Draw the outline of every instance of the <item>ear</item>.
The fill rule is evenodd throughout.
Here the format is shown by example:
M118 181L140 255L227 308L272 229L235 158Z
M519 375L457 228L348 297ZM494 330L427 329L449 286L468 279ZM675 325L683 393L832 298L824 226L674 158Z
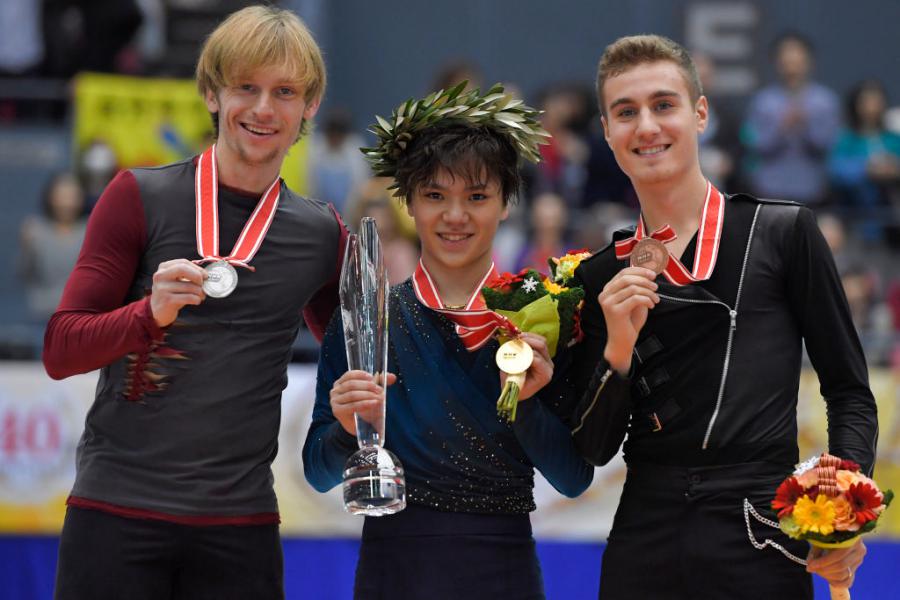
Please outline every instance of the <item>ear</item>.
M315 116L319 109L321 101L321 98L317 98L306 105L303 115L303 120L311 120Z
M503 210L500 216L499 221L504 221L508 218L509 214L509 207L508 203L504 205Z
M412 203L412 199L407 196L404 203L406 210L407 214L412 218L416 217L415 216L413 207Z
M708 125L709 111L707 96L701 96L697 101L695 108L695 113L697 117L697 130L698 134L703 133Z
M219 113L219 105L218 100L216 95L213 91L208 89L206 92L204 99L209 112L212 113Z
M608 144L609 142L609 130L608 123L605 116L601 116L601 123L603 131L604 138Z

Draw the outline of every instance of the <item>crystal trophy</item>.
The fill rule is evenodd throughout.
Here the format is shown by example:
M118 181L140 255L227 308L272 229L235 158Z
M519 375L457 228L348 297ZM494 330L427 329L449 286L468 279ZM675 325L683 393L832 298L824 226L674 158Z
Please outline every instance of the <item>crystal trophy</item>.
M340 280L340 301L349 370L361 370L373 375L384 396L388 348L388 307L389 287L380 243L374 218L364 217L361 221L358 234L351 234L348 239ZM351 513L369 516L379 516L396 513L404 509L406 505L404 472L401 463L391 452L385 449L385 406L383 402L380 410L372 412L359 412L355 414L356 435L359 448L347 461L343 475L344 509Z

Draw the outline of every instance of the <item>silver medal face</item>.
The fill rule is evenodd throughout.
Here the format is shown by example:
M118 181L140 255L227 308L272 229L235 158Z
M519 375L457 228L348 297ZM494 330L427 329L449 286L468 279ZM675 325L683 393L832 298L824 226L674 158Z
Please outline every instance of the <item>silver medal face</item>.
M207 296L215 298L221 298L226 297L232 293L237 286L238 276L234 267L229 263L225 261L218 261L213 263L208 264L205 269L208 273L208 278L204 280L202 287Z

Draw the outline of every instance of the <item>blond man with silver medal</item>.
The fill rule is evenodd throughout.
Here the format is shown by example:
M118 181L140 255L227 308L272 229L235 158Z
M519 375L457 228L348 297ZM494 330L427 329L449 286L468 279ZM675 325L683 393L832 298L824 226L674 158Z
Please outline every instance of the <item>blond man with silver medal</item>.
M92 214L82 251L58 309L48 326L44 358L47 370L55 379L100 368L100 382L79 447L74 483L61 538L55 597L60 598L283 598L279 519L270 466L276 452L281 402L290 350L303 317L319 337L337 303L337 278L346 231L330 205L295 195L278 177L285 156L316 112L326 84L321 52L304 24L290 11L256 5L234 13L219 25L205 43L197 67L197 84L216 127L216 143L198 156L168 165L122 171L108 186Z
M584 286L586 304L581 316L586 339L577 347L573 393L578 399L573 436L584 456L596 465L606 464L623 447L628 473L601 567L601 599L812 598L811 571L842 587L849 586L865 551L862 545L822 556L760 520L748 518L744 503L764 512L781 482L798 461L796 409L803 343L819 376L829 412L829 451L872 469L877 435L876 405L868 386L865 362L830 253L809 210L795 204L720 192L701 173L697 138L706 126L709 111L693 63L684 48L665 37L646 35L621 38L606 48L599 65L597 87L605 138L638 194L641 212L635 228L615 233L613 243L579 265L575 280Z

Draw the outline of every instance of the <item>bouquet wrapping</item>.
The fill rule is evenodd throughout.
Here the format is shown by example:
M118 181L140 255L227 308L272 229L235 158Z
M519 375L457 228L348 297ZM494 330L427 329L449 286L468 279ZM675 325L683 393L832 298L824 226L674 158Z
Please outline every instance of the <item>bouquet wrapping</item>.
M799 465L792 476L788 477L777 489L771 507L777 514L780 529L791 538L808 541L811 545L825 549L848 548L859 541L860 536L875 529L879 517L894 497L891 490L881 491L873 480L862 474L858 464L825 453ZM850 599L849 590L832 586L831 595L834 600Z
M503 273L481 290L487 308L508 318L520 331L539 334L546 339L551 358L555 356L558 348L568 346L580 340L581 333L579 317L585 291L579 286L569 286L575 269L590 253L585 250L574 250L559 258L549 258L550 275L546 276L533 268L525 268L517 274ZM519 394L525 378L524 373L509 375L497 403L498 414L511 422L515 420ZM502 344L513 336L513 332L499 330L499 338Z

